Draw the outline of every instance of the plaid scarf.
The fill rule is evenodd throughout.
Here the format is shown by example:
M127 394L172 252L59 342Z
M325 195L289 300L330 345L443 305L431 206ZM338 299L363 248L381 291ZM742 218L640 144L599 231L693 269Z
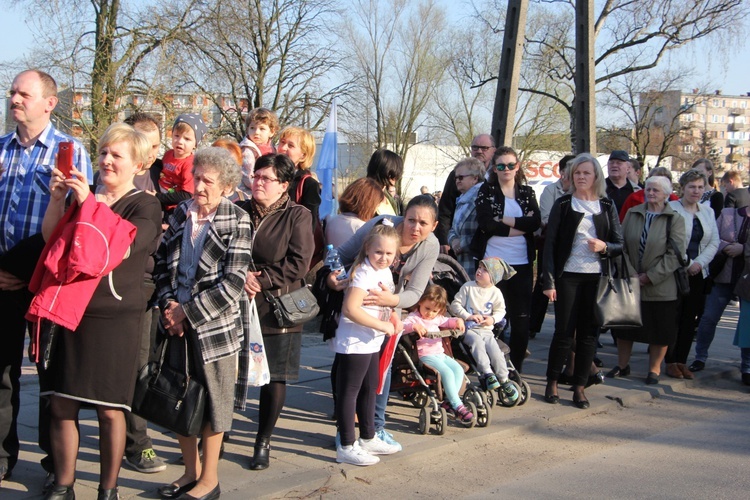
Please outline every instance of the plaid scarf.
M263 218L269 214L281 208L289 199L288 193L283 193L279 200L278 200L266 208L257 203L255 199L251 200L252 211L250 214L253 226L257 229Z

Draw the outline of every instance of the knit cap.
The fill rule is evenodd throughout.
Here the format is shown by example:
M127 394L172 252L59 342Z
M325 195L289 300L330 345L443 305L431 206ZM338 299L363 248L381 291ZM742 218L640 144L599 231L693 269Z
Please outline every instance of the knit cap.
M182 114L177 116L174 123L173 128L180 123L186 123L193 129L196 141L196 146L200 143L204 135L209 130L199 114Z
M480 261L480 264L483 265L491 277L492 283L496 284L501 281L509 279L515 275L516 271L502 259L495 257L490 257Z

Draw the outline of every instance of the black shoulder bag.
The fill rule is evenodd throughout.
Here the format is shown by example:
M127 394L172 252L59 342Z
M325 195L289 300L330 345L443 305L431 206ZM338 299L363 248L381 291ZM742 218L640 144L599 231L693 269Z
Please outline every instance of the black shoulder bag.
M667 241L676 255L680 266L675 270L674 274L676 282L678 295L682 297L689 295L690 289L689 278L687 272L687 263L671 237L671 229L672 217L668 217L667 222L666 231Z
M175 338L167 336L162 343L160 356L158 362L150 362L139 370L131 410L135 414L155 424L184 436L195 436L201 432L204 424L206 393L204 386L189 374L189 351L186 338ZM168 342L181 342L185 345L185 365L183 370L164 363Z
M602 264L603 268L599 281L596 298L595 309L595 317L597 324L604 328L610 328L621 329L642 327L640 296L640 284L637 276L631 276L623 253L620 257L620 272L615 274L614 258L608 256Z

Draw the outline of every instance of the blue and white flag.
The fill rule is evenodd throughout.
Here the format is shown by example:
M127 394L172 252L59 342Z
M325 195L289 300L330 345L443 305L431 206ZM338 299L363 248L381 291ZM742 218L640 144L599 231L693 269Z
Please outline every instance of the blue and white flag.
M319 209L319 215L321 220L330 215L334 215L337 210L337 203L334 197L334 184L337 180L338 164L337 127L337 115L336 100L334 99L331 104L331 110L328 124L319 155L316 171L322 187L321 202Z

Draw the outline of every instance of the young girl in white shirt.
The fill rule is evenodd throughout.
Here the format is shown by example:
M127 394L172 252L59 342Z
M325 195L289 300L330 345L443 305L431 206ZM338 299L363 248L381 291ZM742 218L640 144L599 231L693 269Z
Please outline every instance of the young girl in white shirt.
M336 416L342 444L337 447L337 462L358 465L371 465L379 462L377 455L391 454L400 451L398 447L386 443L375 436L375 400L379 378L379 354L385 335L395 335L401 328L400 322L390 307L363 306L363 300L371 289L377 289L383 284L393 292L395 288L390 267L398 253L399 236L395 228L385 225L379 225L374 227L365 239L361 250L352 267L350 285L346 292L341 316L333 345L338 357L336 388ZM355 410L359 421L360 439L355 441Z

